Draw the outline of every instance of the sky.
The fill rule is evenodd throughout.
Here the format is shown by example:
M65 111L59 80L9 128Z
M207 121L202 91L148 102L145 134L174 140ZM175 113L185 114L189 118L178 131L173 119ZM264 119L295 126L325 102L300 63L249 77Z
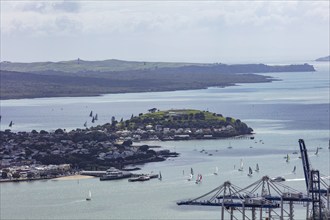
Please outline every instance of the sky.
M123 1L66 1L61 0L45 1L29 1L23 0L17 1L1 0L1 61L24 62L53 61L74 60L78 58L85 60L97 60L116 59L136 61L193 62L213 63L266 62L306 61L330 55L329 37L330 15L330 1L264 1L260 0L252 1Z

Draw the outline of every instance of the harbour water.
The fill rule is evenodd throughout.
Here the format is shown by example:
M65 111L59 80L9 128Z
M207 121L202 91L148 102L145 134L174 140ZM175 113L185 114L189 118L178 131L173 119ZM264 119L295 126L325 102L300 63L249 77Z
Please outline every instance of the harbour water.
M309 151L310 161L313 167L326 177L330 177L329 124L329 63L310 63L316 66L317 72L297 73L266 73L280 80L269 83L244 84L225 88L211 88L203 90L149 93L111 94L95 97L67 98L53 98L10 100L1 101L1 130L7 129L10 121L14 122L13 131L32 130L53 130L59 128L74 129L83 126L84 122L91 119L87 116L91 110L99 115L98 125L109 122L112 116L125 119L154 107L161 109L192 108L207 110L240 119L255 130L254 140L248 139L197 140L189 141L148 142L180 153L179 157L160 162L141 165L142 173L162 171L162 181L155 179L145 182L130 183L126 180L110 181L101 181L97 178L77 180L51 180L1 184L1 200L0 207L1 219L219 219L221 214L219 207L177 206L176 201L197 197L213 189L228 180L239 187L244 187L266 175L271 177L282 176L286 178L285 184L305 193L305 185L301 161L293 151L299 152L298 139L303 138ZM202 185L187 181L190 169L194 168L195 174L201 173L203 177ZM305 219L305 208L295 205L295 219ZM247 171L249 166L254 167L259 164L260 172L248 178ZM237 171L241 158L244 162L244 172ZM92 193L92 201L88 202L85 199L90 189ZM219 175L213 175L215 167L219 167ZM290 154L290 161L286 162L283 157ZM317 147L321 147L318 156L314 154ZM297 168L296 175L291 172L295 165ZM88 121L88 126L96 125Z

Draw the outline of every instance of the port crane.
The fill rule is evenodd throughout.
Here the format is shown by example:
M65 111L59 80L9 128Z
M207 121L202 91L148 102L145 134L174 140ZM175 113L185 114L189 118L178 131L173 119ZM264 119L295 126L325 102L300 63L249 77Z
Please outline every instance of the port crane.
M307 208L307 219L320 220L329 220L329 195L330 187L320 177L318 170L311 170L306 148L304 141L300 139L299 142L307 192L305 194L282 183L273 180L266 176L244 188L241 188L227 181L218 187L203 195L196 198L177 202L177 205L217 206L221 208L221 220L228 219L246 219L250 220L263 219L277 219L294 219L294 205L302 205ZM259 218L257 218L257 212L259 212ZM313 205L310 210L310 203Z
M188 205L211 206L217 206L221 207L221 220L228 219L225 215L229 215L229 219L246 219L250 220L263 219L263 215L267 219L293 219L294 215L294 204L302 204L306 205L313 200L306 195L280 182L276 182L267 176L266 176L244 188L241 188L232 184L228 181L224 182L222 185L203 195L193 199L178 202L177 205ZM235 214L238 213L239 217Z
M319 170L311 169L311 163L310 165L307 149L305 143L303 139L299 139L299 144L302 162L305 179L306 189L308 194L311 198L312 207L310 209L308 203L307 210L307 217L315 220L318 219L330 219L330 209L329 205L330 197L330 187L320 176Z

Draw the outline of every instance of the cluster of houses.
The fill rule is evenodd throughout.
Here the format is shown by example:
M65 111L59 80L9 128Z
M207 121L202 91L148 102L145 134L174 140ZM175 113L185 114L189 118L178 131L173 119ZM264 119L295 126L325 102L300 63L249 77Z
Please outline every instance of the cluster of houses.
M151 126L153 125L148 125L143 128L139 128L133 131L127 130L122 130L116 131L116 134L119 138L119 140L126 140L130 139L134 141L149 140L160 140L164 141L168 140L197 139L210 139L219 137L223 137L226 135L235 134L236 131L232 125L223 126L219 128L177 128L179 129L164 127L164 128L160 125Z
M50 165L43 165L31 164L33 165L11 166L3 168L0 171L0 181L11 181L15 180L17 181L24 180L43 179L47 179L57 177L63 175L69 175L73 173L73 171L70 164Z

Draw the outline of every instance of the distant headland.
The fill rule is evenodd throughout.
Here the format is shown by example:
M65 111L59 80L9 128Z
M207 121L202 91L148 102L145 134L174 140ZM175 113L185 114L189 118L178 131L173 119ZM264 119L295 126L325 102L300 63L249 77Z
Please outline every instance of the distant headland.
M315 60L315 61L319 61L328 62L330 61L330 56L325 56L327 57L322 57Z
M145 92L167 91L201 89L212 87L223 87L230 86L240 83L249 83L270 82L276 80L271 77L257 74L259 73L284 72L311 72L315 71L314 67L308 64L282 65L248 64L233 64L231 65L219 63L180 63L158 62L142 62L115 60L93 61L87 61L79 59L73 61L51 62L19 63L5 61L1 62L1 72L0 70L1 84L0 99L38 98L45 97L63 97L94 96L111 93L122 93Z

